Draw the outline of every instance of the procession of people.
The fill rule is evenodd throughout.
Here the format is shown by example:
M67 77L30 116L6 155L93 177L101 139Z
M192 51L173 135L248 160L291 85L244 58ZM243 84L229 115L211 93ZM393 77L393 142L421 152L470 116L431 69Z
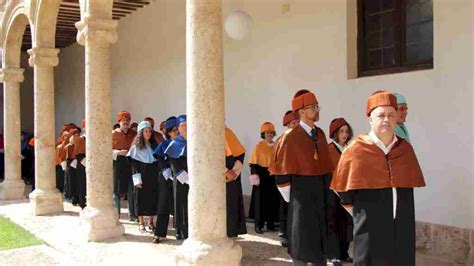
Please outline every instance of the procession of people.
M321 107L315 93L308 90L298 90L289 104L290 109L283 116L284 132L278 133L273 122L263 120L259 131L255 132L262 139L251 149L246 149L232 130L225 126L225 145L222 149L226 160L226 167L222 177L226 183L227 219L227 236L233 238L247 233L246 222L253 222L255 234L277 231L282 246L287 248L294 265L325 265L329 262L336 266L348 261L357 265L415 265L415 225L414 188L425 186L424 179L405 124L408 111L407 101L401 94L384 91L376 91L368 97L365 114L371 129L368 133L356 136L349 122L343 117L334 118L329 125L327 136L319 124ZM161 122L155 131L155 120L148 116L138 123L132 123L132 113L122 110L116 116L116 123L111 132L114 188L112 196L119 214L123 200L128 202L128 220L138 223L138 231L153 233L153 243L160 243L167 239L170 217L176 239L186 239L188 235L188 193L190 184L187 163L187 138L186 115L172 116ZM72 204L83 208L87 207L86 182L86 121L82 120L80 126L70 123L64 125L56 142L56 186ZM34 184L34 136L23 131L22 136L22 167L26 182ZM245 214L242 180L245 167L251 187L251 198L249 212ZM0 155L3 155L3 137L0 141ZM246 166L245 157L247 150L251 152ZM353 252L349 252L350 242L354 242ZM3 177L3 157L0 169Z

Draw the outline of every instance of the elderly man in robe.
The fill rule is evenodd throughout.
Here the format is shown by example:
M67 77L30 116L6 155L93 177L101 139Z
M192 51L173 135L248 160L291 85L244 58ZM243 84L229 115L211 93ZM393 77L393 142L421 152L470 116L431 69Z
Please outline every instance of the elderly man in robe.
M398 117L397 112L397 101L394 95L386 91L377 91L368 98L366 112L371 128L371 132L359 136L343 151L330 187L337 192L344 207L353 214L354 222L354 265L415 265L415 226L414 187L425 187L423 175L412 147L406 140L395 135L395 129Z

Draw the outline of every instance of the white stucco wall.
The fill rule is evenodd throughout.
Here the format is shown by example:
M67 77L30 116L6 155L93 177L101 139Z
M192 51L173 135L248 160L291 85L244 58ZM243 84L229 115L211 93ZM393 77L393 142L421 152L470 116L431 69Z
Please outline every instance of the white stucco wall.
M59 65L55 69L55 92L56 130L58 134L62 124L73 122L79 125L85 116L85 98L84 83L85 75L84 71L85 63L84 48L75 43L73 46L61 50L59 56Z
M409 108L408 126L416 152L425 175L427 187L416 191L417 220L474 229L473 133L472 86L473 62L473 3L469 0L434 0L434 69L400 74L352 79L348 79L348 36L355 36L347 26L347 12L352 12L345 0L225 0L224 15L239 8L251 15L254 22L250 36L240 42L225 38L226 123L235 131L246 148L248 157L259 137L259 126L264 121L272 121L277 125L278 133L282 132L281 117L290 106L291 97L299 89L306 88L315 92L322 107L320 126L327 132L329 123L333 118L343 116L351 123L356 133L363 133L369 129L364 113L366 99L374 90L382 88L402 93L407 97ZM171 115L179 115L185 111L185 0L160 0L120 21L119 28L119 42L112 47L112 94L113 114L123 109L131 111L133 120L137 121L149 115L160 121ZM60 64L56 71L57 128L64 122L80 122L84 115L84 62L83 47L75 45L60 52ZM243 175L243 186L246 194L250 193L247 168ZM281 3L290 3L290 12L282 14Z

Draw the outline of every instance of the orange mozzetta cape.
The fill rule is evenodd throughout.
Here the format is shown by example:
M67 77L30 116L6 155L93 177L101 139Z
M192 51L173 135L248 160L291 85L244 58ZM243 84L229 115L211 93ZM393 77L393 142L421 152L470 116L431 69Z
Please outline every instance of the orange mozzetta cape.
M56 147L56 154L55 159L56 165L62 164L61 163L61 162L66 160L66 153L61 144Z
M340 192L345 192L350 190L365 189L376 189L396 187L401 188L408 188L421 187L425 186L424 178L412 146L407 142L400 138L387 155L376 145L368 135L361 135L354 140L343 152L337 168L337 174L332 178L331 189Z
M62 132L56 142L56 146L57 146L63 143L65 138L65 134L67 133L63 132Z
M249 160L249 163L258 165L262 167L268 168L270 165L272 159L273 147L274 146L269 145L264 139L256 144L256 146Z
M56 146L56 153L57 157L56 160L60 163L67 160L68 156L68 149L65 147L69 144L69 140L68 136L62 136L62 143Z
M77 157L77 155L82 154L86 154L86 148L85 146L86 142L85 138L78 136L74 136L72 141L73 147L73 151L72 153L74 157Z
M112 146L114 150L129 150L132 143L136 135L135 131L130 129L126 134L121 131L119 127L112 132Z
M245 148L243 147L236 136L232 130L226 127L225 130L225 149L226 157L230 156L237 157L241 155L246 152Z
M316 143L301 126L297 126L296 128L288 130L277 140L271 164L269 169L272 174L279 175L290 175L313 176L321 175L329 173L334 169L328 150L328 144L324 132L319 128L317 128L318 139ZM316 148L319 157L317 161L314 157Z

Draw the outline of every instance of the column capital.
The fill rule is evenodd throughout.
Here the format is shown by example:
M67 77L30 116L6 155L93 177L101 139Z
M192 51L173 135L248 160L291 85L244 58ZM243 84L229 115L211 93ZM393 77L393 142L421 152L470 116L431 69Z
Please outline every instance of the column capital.
M103 42L108 42L110 45L116 42L118 38L116 29L118 24L117 20L110 19L94 18L87 15L82 18L83 19L75 24L75 25L78 30L77 38L77 42L82 45L85 45L86 38L88 41Z
M35 47L27 51L30 56L29 61L29 65L32 67L36 66L45 67L53 67L57 66L59 61L58 58L59 49L51 48L39 47Z
M9 67L5 67L1 69L0 70L0 82L16 82L20 83L24 81L24 74L23 76L24 69L20 68Z

